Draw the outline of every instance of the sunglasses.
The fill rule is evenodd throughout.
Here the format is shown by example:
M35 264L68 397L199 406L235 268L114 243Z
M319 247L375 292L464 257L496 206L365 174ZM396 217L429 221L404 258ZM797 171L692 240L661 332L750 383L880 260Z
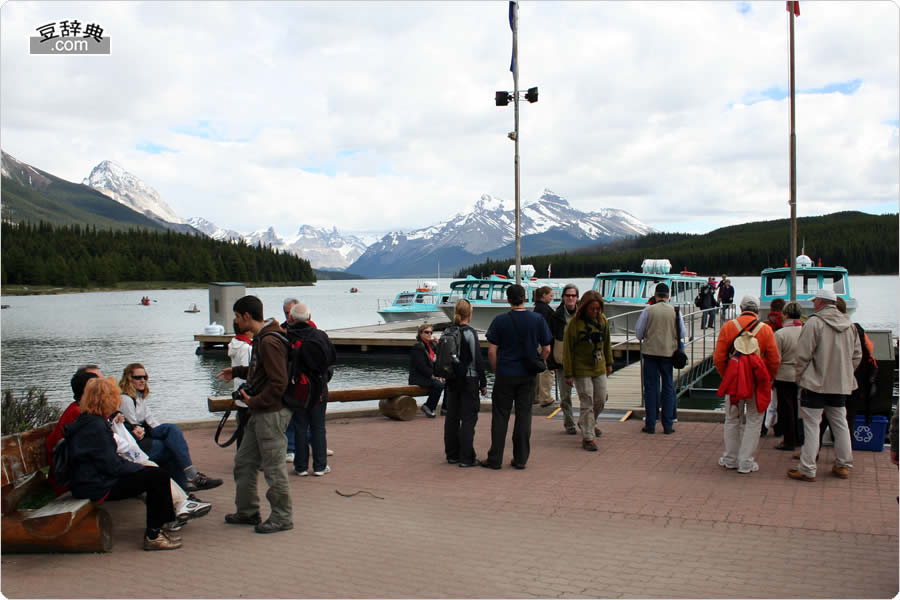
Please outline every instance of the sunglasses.
M429 335L433 334L433 331L431 330L423 330L422 333L425 334L429 334Z
M565 297L573 297L577 298L578 297L577 294L564 294Z
M148 380L148 375L131 375L132 379L139 380Z

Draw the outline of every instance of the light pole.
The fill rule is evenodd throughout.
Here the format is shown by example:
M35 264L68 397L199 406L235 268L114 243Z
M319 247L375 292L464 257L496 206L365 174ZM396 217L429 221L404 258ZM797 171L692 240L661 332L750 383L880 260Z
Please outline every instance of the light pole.
M515 155L514 159L515 171L515 247L516 251L515 262L515 280L517 284L521 284L521 236L520 213L520 175L519 152L519 103L517 41L518 4L514 1L509 1L509 19L512 32L512 59L510 69L513 74L514 89L512 94L506 91L496 91L495 96L495 106L507 106L511 98L514 103L514 131L509 133L508 137L514 141L515 147ZM524 98L531 103L538 102L538 87L532 87L524 94Z

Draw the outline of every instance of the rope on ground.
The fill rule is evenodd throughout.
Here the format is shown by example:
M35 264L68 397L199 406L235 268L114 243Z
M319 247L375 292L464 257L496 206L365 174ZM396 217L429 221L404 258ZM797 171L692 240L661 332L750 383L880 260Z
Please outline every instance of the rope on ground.
M363 493L367 494L377 499L385 500L384 498L376 495L366 490L359 490L353 493L349 494L343 493L335 488L335 492L339 495L343 497L351 497Z

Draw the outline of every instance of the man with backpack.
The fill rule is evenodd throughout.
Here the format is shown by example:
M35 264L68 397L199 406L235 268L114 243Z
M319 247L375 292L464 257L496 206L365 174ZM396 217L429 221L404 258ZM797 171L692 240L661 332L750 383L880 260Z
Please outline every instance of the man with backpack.
M715 366L723 380L720 393L727 389L728 393L725 409L724 441L725 451L718 461L720 466L745 474L757 471L759 467L754 458L759 443L759 434L771 393L771 383L781 364L773 330L758 319L759 301L756 297L748 295L742 298L740 306L742 312L738 317L723 324L717 342L713 357Z
M283 405L283 395L288 381L286 340L283 330L274 318L263 320L263 304L256 296L244 296L234 303L233 308L236 324L243 330L250 330L253 334L250 367L228 367L215 376L229 382L234 377L246 378L246 386L238 391L250 409L242 440L234 457L235 499L237 512L225 515L225 523L254 525L256 533L269 533L292 529L292 506L285 460L287 440L284 432L293 413ZM269 489L266 495L271 507L271 514L265 522L261 520L257 490L258 471L261 466Z
M797 357L795 361L796 381L801 391L800 415L804 423L804 439L799 464L788 472L788 478L812 483L816 475L816 458L819 448L819 425L824 411L829 421L834 442L835 463L831 472L838 478L847 479L852 462L850 433L846 419L846 401L858 384L853 372L862 360L861 343L856 329L845 314L841 313L835 305L836 295L833 290L819 289L813 300L814 313L802 328L797 344Z
M293 412L295 439L294 473L299 476L309 476L309 449L311 440L313 460L313 476L323 476L331 471L327 461L325 418L328 399L327 383L331 378L336 357L336 351L327 334L313 324L308 306L299 302L291 307L286 335L289 347L288 353L288 384L285 391L284 402Z

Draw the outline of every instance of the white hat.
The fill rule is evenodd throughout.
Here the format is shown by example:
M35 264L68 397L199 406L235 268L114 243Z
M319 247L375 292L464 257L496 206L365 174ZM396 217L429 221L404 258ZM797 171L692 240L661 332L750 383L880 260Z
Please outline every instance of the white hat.
M831 302L835 302L837 298L836 294L833 290L825 289L820 289L816 291L815 298L826 300Z
M758 298L754 296L750 295L746 295L741 299L740 306L741 310L749 310L753 312L758 312L760 303Z

